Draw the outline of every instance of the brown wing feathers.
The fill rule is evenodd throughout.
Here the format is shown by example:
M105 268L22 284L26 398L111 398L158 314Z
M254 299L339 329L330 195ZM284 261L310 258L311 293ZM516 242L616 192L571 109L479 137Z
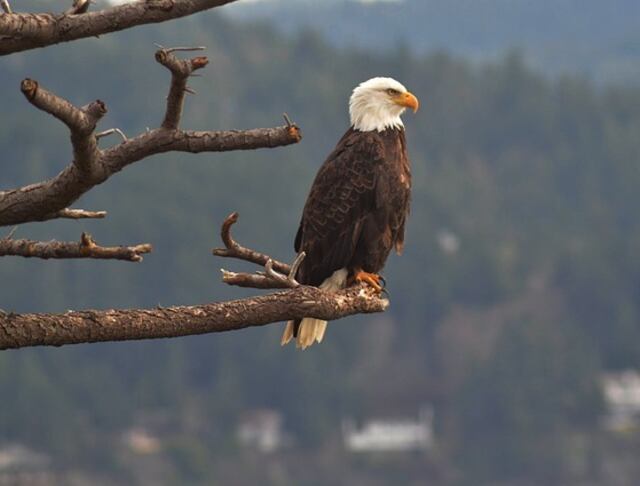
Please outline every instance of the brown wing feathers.
M301 283L319 285L336 270L348 266L353 257L356 246L359 240L364 220L376 206L375 193L377 178L384 158L384 147L377 132L360 132L349 129L322 166L315 179L305 206L295 243L296 251L305 251L307 255L298 273L298 279Z

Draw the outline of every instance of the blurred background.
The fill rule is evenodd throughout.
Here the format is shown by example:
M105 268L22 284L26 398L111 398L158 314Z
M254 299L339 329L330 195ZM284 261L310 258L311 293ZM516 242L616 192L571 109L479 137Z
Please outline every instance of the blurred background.
M10 257L0 260L0 308L15 312L195 304L257 294L221 285L219 268L252 268L212 257L221 221L234 209L242 215L234 233L240 242L290 261L299 218L313 175L348 125L347 98L356 84L377 74L397 78L421 99L421 111L404 116L415 179L405 256L389 258L386 273L392 308L383 314L350 318L330 324L324 344L302 352L278 344L283 325L178 339L0 352L0 484L147 485L504 485L635 485L640 475L640 204L640 4L635 0L458 0L350 1L249 0L180 20L1 58L0 188L10 188L54 176L71 158L67 132L63 125L27 104L19 90L19 81L28 76L79 106L100 97L110 108L100 128L119 127L130 137L160 123L170 76L153 58L155 45L206 45L210 64L191 84L198 94L188 98L182 127L196 129L245 128L280 125L285 111L303 128L304 140L293 147L227 154L171 154L139 162L87 194L76 206L110 212L106 220L49 222L19 226L16 237L75 240L86 229L102 244L154 243L155 251L140 264L116 262L34 261ZM14 1L14 10L64 10L63 1Z

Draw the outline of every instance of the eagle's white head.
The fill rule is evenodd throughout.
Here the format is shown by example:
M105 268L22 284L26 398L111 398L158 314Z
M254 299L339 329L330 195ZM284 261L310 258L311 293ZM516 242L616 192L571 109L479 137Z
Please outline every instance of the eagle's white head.
M349 102L349 108L351 123L356 130L363 131L371 131L375 130L379 132L389 128L400 128L404 126L400 117L406 108L411 108L414 112L418 110L419 104L418 99L396 80L386 77L375 77L362 83L354 89Z

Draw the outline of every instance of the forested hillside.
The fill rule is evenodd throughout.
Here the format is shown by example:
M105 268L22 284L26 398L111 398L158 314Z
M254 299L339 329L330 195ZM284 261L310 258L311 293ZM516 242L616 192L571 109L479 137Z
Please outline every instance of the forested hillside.
M191 84L198 94L186 100L185 128L238 128L275 125L286 111L303 130L304 141L293 147L225 155L174 154L148 160L122 172L81 200L80 208L109 210L107 220L32 224L19 229L18 237L74 239L87 229L103 244L152 242L156 250L141 263L1 260L0 308L8 312L188 304L236 297L249 293L221 285L219 268L230 264L210 256L222 219L233 210L240 211L237 239L283 260L291 260L299 215L314 173L347 126L347 98L355 84L376 74L397 77L421 99L421 111L405 116L413 168L414 194L404 256L390 258L386 273L392 308L384 314L330 323L325 342L304 352L278 346L281 326L170 340L0 352L0 443L20 443L52 456L55 472L81 474L93 484L147 484L161 477L160 484L423 484L426 477L434 484L610 484L606 462L619 445L600 430L604 409L599 384L600 372L640 366L640 223L637 217L640 182L640 88L596 88L578 77L548 81L528 68L516 54L477 66L441 53L421 56L405 51L339 50L312 33L287 38L262 25L237 27L212 14L0 59L2 189L54 176L71 158L67 135L58 122L29 106L18 89L21 78L30 77L80 106L99 97L110 107L101 128L119 127L130 136L160 121L169 75L153 60L154 45L208 45L209 66ZM424 454L364 457L348 455L339 439L344 417L410 416L427 403L435 408L437 450ZM266 457L245 451L234 439L237 420L255 408L280 411L291 440L289 448ZM148 427L162 439L162 452L138 460L122 448L121 433L134 426ZM619 461L638 452L636 435L616 455Z
M258 2L243 2L230 6L224 13L243 20L267 19L285 32L295 32L301 29L311 29L325 35L329 42L338 46L359 46L374 50L393 51L403 44L420 53L440 49L477 60L495 59L509 49L518 48L537 68L554 75L566 73L581 73L600 82L634 83L640 74L640 35L637 26L640 15L640 4L635 0L539 0L327 0L320 2L309 0L263 0Z

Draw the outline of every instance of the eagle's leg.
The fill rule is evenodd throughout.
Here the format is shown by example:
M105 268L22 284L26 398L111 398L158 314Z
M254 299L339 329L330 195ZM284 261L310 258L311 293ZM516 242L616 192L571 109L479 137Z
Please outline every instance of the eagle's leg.
M361 269L357 269L354 274L354 281L359 283L364 282L372 287L379 293L383 292L384 288L380 283L385 283L383 278L380 275L366 272Z

